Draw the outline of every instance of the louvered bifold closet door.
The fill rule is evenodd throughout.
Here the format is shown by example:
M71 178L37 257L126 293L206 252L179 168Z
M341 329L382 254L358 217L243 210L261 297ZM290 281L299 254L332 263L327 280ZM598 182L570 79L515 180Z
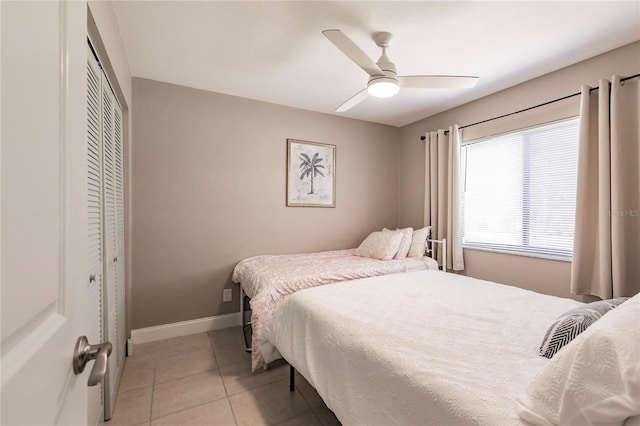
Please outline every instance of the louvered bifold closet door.
M116 293L117 265L118 261L117 254L116 225L116 188L115 165L115 115L116 100L104 74L101 97L102 101L102 124L103 165L104 238L105 264L104 272L105 276L106 317L107 329L107 339L113 344L113 351L108 361L108 372L105 383L109 390L108 394L112 400L104 401L107 405L107 417L115 399L118 374L118 355L122 350L118 333L117 297Z
M90 49L88 53L87 72L87 162L88 167L87 192L87 219L88 259L89 269L86 284L88 289L87 293L89 298L85 322L89 331L87 336L90 343L94 344L106 341L103 331L102 289L103 281L103 266L102 173L102 129L101 70ZM103 387L99 386L88 387L88 417L91 424L96 424L102 418L104 410Z
M118 368L121 369L124 362L126 338L125 303L125 261L124 220L124 178L123 127L123 118L122 111L118 104L114 104L114 168L115 194L115 231L116 253L117 262L115 262L115 284L116 314L117 339L119 347L123 349L118 354L117 359Z

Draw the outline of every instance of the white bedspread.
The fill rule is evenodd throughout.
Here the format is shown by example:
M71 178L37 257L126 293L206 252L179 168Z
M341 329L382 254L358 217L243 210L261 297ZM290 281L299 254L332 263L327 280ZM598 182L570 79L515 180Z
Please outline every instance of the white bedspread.
M234 269L232 277L233 282L241 284L244 291L251 299L253 337L252 342L252 370L255 371L265 364L260 349L260 339L261 331L285 297L303 289L343 281L389 274L438 268L436 261L428 257L386 261L353 255L354 249L301 254L256 256L245 259L238 263Z
M281 354L304 375L345 425L522 425L516 412L515 398L522 393L534 375L548 360L538 355L538 349L547 328L560 314L582 304L576 301L538 294L517 288L474 279L449 273L427 271L375 277L300 291L284 300L264 330L262 350L267 363Z

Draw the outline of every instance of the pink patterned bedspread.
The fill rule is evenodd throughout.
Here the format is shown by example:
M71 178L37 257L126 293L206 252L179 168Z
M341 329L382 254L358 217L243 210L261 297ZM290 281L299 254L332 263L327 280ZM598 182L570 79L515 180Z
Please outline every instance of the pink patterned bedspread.
M430 269L437 269L437 263L429 257L385 261L353 255L354 249L303 254L254 256L243 260L235 266L231 281L241 284L244 291L251 299L253 337L252 342L252 368L254 372L264 365L264 360L260 351L260 344L262 331L286 296L303 289L337 282L382 275Z

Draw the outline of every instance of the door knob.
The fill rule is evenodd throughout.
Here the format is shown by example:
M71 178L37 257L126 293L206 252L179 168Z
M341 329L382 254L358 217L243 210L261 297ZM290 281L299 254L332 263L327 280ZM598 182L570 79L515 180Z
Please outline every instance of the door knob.
M91 360L95 360L88 382L88 386L93 386L99 384L103 379L106 373L107 367L107 360L112 351L112 344L108 342L94 345L90 345L86 336L80 336L77 341L74 352L73 361L74 372L76 375L82 373L87 363Z

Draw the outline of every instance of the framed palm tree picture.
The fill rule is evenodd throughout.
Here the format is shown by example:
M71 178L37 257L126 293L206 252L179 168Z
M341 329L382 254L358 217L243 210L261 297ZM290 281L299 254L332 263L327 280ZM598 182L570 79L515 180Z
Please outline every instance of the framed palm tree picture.
M287 206L314 207L335 207L335 178L336 146L332 145L291 139L287 139Z

